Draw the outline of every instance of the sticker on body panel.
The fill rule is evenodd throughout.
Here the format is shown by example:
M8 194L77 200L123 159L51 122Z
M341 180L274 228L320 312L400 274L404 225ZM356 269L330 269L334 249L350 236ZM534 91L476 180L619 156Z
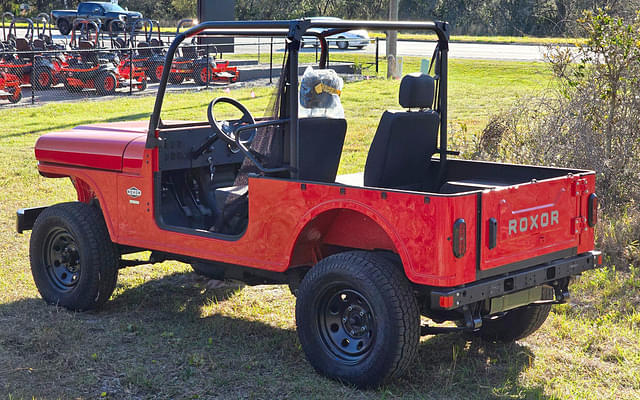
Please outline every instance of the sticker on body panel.
M130 205L131 204L139 204L139 200L133 200L140 197L142 193L141 190L135 187L131 187L127 189L127 195L134 199L129 200Z
M141 190L135 187L132 187L127 189L127 195L128 195L133 198L137 198L141 196L142 193Z

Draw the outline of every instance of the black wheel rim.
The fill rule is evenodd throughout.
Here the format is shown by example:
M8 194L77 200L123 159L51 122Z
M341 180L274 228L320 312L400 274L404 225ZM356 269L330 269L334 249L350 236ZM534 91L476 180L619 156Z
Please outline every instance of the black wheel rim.
M320 298L318 306L318 327L319 333L329 354L347 364L355 364L367 357L374 344L376 325L373 310L365 296L355 289L343 286L328 289Z
M81 271L80 264L80 252L74 237L66 230L62 228L54 228L47 234L42 251L42 260L47 272L50 281L57 290L61 292L67 292L72 290L77 284L80 278Z

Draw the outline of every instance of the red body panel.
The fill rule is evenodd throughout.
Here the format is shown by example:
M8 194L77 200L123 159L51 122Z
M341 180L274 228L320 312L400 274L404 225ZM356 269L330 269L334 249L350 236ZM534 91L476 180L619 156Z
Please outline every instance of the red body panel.
M490 250L488 241L483 242L480 269L485 270L570 248L578 248L583 234L587 234L581 228L577 233L571 229L577 217L586 216L586 199L575 191L576 182L585 178L576 176L570 176L535 182L486 191L482 195L483 237L489 237L489 221L492 217L498 221L497 246ZM595 181L591 176L591 193L595 190ZM593 240L590 247L585 251L593 249Z
M45 176L71 176L78 191L79 201L87 201L93 196L99 200L112 240L120 244L273 271L283 271L295 265L312 265L323 256L327 245L367 249L387 249L397 252L401 258L408 278L418 284L441 287L462 285L477 280L478 266L485 270L561 250L577 247L579 253L593 249L593 228L574 231L576 219L586 215L587 191L593 191L595 182L593 175L564 177L499 189L453 195L441 195L307 182L303 184L292 180L251 177L249 181L249 224L244 234L237 238L217 236L207 230L188 233L159 228L154 216L154 174L157 170L158 150L145 149L146 122L83 126L68 132L43 135L35 145L40 171ZM461 218L466 222L466 251L460 259L454 256L452 245L454 223ZM491 218L497 218L499 227L496 248L488 250L486 223ZM519 231L509 236L509 220L526 218L528 222L536 218L539 226ZM541 228L541 213L558 210L557 222L551 223L551 214L545 217L548 224ZM478 224L478 196L482 196L482 221ZM139 196L131 197L127 194L130 188L138 189ZM480 235L475 231L478 225L482 226Z
M123 167L123 155L128 144L133 140L140 137L145 138L145 132L140 123L118 123L111 124L107 127L98 125L90 126L79 126L70 131L51 133L40 137L36 143L35 150L36 158L41 162L72 165L116 171L121 171Z

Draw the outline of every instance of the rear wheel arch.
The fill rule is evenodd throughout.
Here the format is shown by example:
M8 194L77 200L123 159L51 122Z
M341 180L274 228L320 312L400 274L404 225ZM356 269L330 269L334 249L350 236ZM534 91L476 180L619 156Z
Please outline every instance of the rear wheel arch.
M305 266L310 267L330 255L349 250L379 251L392 255L401 265L405 271L412 266L408 252L393 228L388 222L374 211L358 204L353 203L346 207L328 207L324 206L322 210L311 210L298 225L289 258L289 269Z

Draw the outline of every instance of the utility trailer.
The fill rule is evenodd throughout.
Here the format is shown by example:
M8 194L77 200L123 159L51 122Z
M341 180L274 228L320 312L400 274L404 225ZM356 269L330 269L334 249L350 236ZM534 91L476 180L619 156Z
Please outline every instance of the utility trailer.
M238 279L249 284L286 283L297 297L296 319L300 343L312 366L322 374L363 387L375 386L405 371L416 354L420 335L457 331L473 332L488 341L514 341L529 335L543 324L552 304L567 301L571 279L601 264L601 254L593 248L598 205L594 171L496 163L455 159L447 146L448 24L441 22L315 21L311 20L205 22L177 35L169 49L150 122L95 124L41 136L34 147L40 174L48 178L71 178L79 201L17 211L17 232L32 229L30 244L31 267L36 285L45 301L79 311L100 307L113 293L119 268L174 259L191 264L196 272L218 279ZM370 147L363 173L336 177L348 122L315 109L310 118L299 105L298 53L303 35L316 35L322 48L317 72L327 68L327 36L354 29L430 31L439 37L431 74L411 74L401 80L399 96L400 110L384 112ZM160 118L172 62L180 42L196 35L263 36L287 39L286 60L277 90L272 115L256 119L244 105L229 97L215 98L208 107L208 122L173 122ZM328 81L319 81L311 87L318 96L337 96L338 90ZM124 260L121 255L150 249L150 260ZM457 327L421 326L421 314L438 323L453 321ZM220 117L220 107L236 108L240 116L230 121Z

